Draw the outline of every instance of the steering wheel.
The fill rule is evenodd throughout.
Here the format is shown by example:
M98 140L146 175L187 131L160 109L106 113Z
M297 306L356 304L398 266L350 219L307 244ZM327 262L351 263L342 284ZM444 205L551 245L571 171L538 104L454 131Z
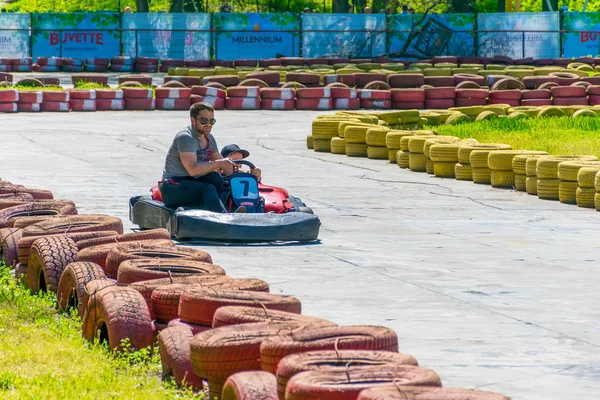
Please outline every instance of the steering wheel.
M249 161L245 160L232 160L237 164L244 165L248 166L250 169L254 169L256 168L254 164Z

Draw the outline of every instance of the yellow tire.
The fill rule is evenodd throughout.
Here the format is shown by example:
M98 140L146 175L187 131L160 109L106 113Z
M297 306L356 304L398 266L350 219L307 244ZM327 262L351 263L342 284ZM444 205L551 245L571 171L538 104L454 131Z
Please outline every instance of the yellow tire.
M530 118L526 113L516 111L518 112L511 112L507 117L507 118L514 119L525 119Z
M597 115L594 111L586 109L582 109L584 110L579 110L575 111L571 117L572 118L593 118L597 117Z
M572 204L576 204L576 194L578 186L577 182L567 181L560 181L559 186L559 200L561 203Z
M430 157L430 149L434 144L443 143L454 143L458 141L459 139L455 137L451 136L436 136L426 140L423 147L423 153L428 157Z
M515 185L515 173L511 170L493 170L492 168L491 173L490 180L493 187L502 188L513 188Z
M344 136L343 136L347 143L364 144L366 145L366 133L371 128L363 126L349 126L345 128Z
M392 163L396 163L397 161L397 153L401 150L395 149L388 149L388 160Z
M365 126L369 128L374 127L374 125L372 124L367 123L363 123L357 120L351 119L353 120L346 120L339 123L338 132L338 136L343 137L344 137L345 132L345 128L349 126Z
M531 195L536 195L537 197L537 177L532 177L528 176L526 179L526 192Z
M558 179L565 181L578 182L578 173L581 168L588 166L600 166L600 161L567 161L561 162L558 166Z
M484 111L478 115L477 116L475 120L478 121L484 121L494 119L499 117L494 112L490 111Z
M576 193L576 202L577 206L585 208L595 208L595 198L596 192L595 188L585 187L578 187Z
M555 179L537 178L537 192L538 198L542 199L551 200L559 200L559 189L560 179Z
M509 145L504 144L486 143L461 143L458 154L458 162L465 164L470 164L470 155L472 151L477 150L510 150L513 148ZM487 156L486 154L485 166L487 169Z
M411 153L413 152L409 153L409 167L411 171L416 172L426 172L426 164L428 159L424 154L420 153Z
M306 139L306 144L308 149L313 149L313 139L312 135L308 135Z
M314 151L319 152L331 152L331 139L313 139L313 145Z
M536 155L547 155L547 153L539 151L519 150L499 150L491 152L488 156L488 164L490 169L495 170L500 170L504 171L513 170L513 158L517 155L523 155L527 154Z
M429 174L433 175L434 173L434 162L430 159L428 158L426 162L426 173Z
M335 120L321 119L317 119L312 122L312 132L313 138L322 140L327 139L329 140L333 137L339 136L338 131L339 124L345 120Z
M411 153L419 153L423 154L425 141L431 137L425 136L418 136L416 135L409 138L408 143L408 151Z
M346 143L345 139L337 137L335 137L331 139L331 141L330 146L332 155L333 154L346 154Z
M584 167L579 169L577 177L578 186L582 188L595 188L595 179L597 174L600 169L600 165L596 166Z
M397 163L400 168L409 169L410 165L409 164L409 152L406 152L401 150L396 154L396 159Z
M600 193L596 193L595 196L595 207L597 211L600 211Z
M434 126L442 124L441 119L441 115L436 113L430 112L432 113L430 113L426 115L422 115L422 119L423 118L427 120L427 123L424 125Z
M515 182L514 187L519 191L525 192L526 190L526 180L527 176L523 174L515 174Z
M368 156L367 151L367 145L362 143L352 143L346 142L346 155L352 157L366 157Z
M539 111L537 115L538 118L549 117L556 117L565 116L565 114L563 110L556 108L544 107L539 110Z
M454 113L446 120L445 125L457 125L470 122L470 118L466 115L461 113Z
M455 165L455 178L458 180L471 181L473 180L472 173L472 169L471 165L467 164L457 163Z
M377 128L371 128L367 130L366 135L366 143L368 146L381 147L386 147L386 141L387 133L391 130L386 127L379 127Z
M455 178L455 170L456 162L434 162L433 167L434 173L436 177L447 178Z
M388 151L387 147L369 146L367 148L367 155L369 159L387 160L388 158Z
M458 161L458 153L459 145L456 143L438 143L433 145L429 149L429 156L432 161L437 162L449 163L456 164Z
M379 114L378 118L390 124L396 125L397 124L403 124L418 123L421 117L418 110L403 110L405 111L384 112Z
M561 162L568 161L598 161L597 157L593 156L547 156L549 157L544 157L539 160L536 165L536 176L540 179L558 179L558 166Z
M412 136L413 134L412 132L408 131L403 131L397 130L399 131L388 131L386 135L386 147L389 149L401 149L401 145L400 142L403 137L408 136Z
M483 112L487 110L482 106L465 106L463 107L453 107L448 109L448 111L455 112L459 112L464 114L470 117L474 117L475 118Z
M409 135L405 136L400 139L400 148L402 151L409 152L408 145L409 139L415 135L413 134L414 135Z
M489 168L475 167L472 166L472 179L474 183L483 184L490 184L491 182L491 171Z
M530 171L532 175L528 174L527 165L527 160L532 159L536 160L545 155L536 155L524 154L522 155L516 155L513 159L512 166L513 170L516 174L520 174L528 176L536 176L536 167L535 165L537 161L532 161L532 168Z

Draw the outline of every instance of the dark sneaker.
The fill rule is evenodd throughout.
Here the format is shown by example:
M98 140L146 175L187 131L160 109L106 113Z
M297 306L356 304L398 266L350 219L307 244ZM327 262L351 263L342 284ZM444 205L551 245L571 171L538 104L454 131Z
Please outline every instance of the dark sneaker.
M241 206L235 210L234 213L246 213L247 211L247 210L245 206Z

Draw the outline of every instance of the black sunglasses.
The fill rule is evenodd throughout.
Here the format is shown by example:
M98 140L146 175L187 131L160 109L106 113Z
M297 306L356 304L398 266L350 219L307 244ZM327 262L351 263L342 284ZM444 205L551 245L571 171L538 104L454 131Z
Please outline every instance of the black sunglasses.
M215 125L216 123L216 119L212 118L208 119L210 118L202 117L204 118L196 119L200 124L205 125L209 123L209 121L211 125Z

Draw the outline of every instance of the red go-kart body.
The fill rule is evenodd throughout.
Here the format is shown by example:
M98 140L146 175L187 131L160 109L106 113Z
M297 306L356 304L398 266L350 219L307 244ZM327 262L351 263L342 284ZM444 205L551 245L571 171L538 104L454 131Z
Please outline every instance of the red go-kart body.
M265 199L264 213L273 212L279 214L288 212L294 210L294 205L289 200L289 194L287 190L278 187L265 185L259 182L258 185L260 195ZM153 200L162 202L162 196L158 186L153 186L150 191Z

